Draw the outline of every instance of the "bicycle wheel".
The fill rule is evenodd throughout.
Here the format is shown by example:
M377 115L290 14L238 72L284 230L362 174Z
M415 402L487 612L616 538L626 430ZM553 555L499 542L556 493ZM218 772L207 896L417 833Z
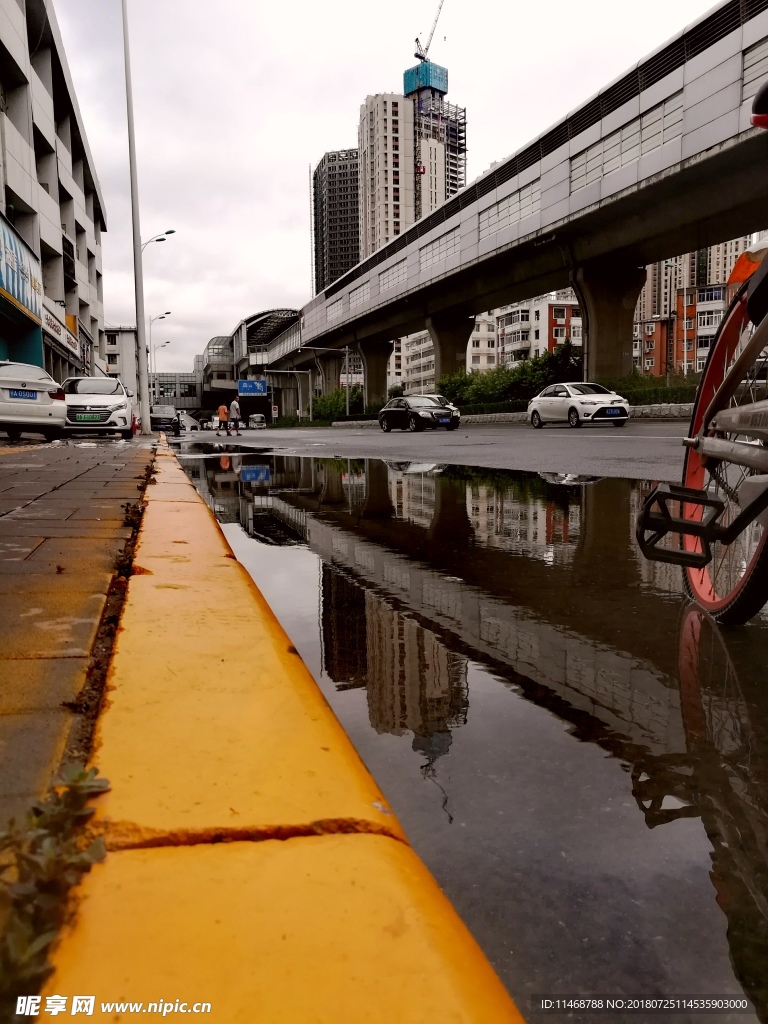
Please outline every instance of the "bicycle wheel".
M712 546L712 561L704 568L685 567L684 580L687 593L717 621L726 624L742 624L758 612L768 600L768 531L759 521L751 523L729 546L716 541ZM752 332L747 310L746 283L740 289L722 322L711 349L694 405L690 434L695 437L701 428L705 412ZM724 460L703 460L695 449L687 449L683 477L683 486L703 490L725 503L721 524L726 527L740 513L739 488L755 472ZM721 394L721 408L747 405L765 399L768 358L764 350L742 379L733 386L731 394ZM684 536L683 543L686 550L697 552L702 548L699 538ZM702 507L687 506L684 514L691 519L701 518ZM713 436L734 440L738 435L712 432Z

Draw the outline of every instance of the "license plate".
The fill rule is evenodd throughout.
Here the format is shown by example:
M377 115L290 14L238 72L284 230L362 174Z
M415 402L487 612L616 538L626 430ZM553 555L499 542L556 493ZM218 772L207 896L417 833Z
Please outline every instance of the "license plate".
M607 415L622 415L624 411L620 408L607 408L606 411Z
M450 423L450 418L440 418L439 421L441 424L445 424Z
M76 413L75 416L76 421L98 421L101 419L101 415L98 413Z
M37 391L27 390L10 389L9 394L11 399L19 399L36 400L37 396Z

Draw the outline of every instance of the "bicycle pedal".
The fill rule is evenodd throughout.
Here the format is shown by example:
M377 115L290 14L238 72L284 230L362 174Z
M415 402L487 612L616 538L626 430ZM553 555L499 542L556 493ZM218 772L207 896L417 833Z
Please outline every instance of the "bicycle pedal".
M703 569L712 560L710 543L717 537L718 524L725 507L722 500L712 497L705 491L669 484L660 484L648 495L638 516L636 538L643 555L650 560ZM685 536L699 538L698 550L687 550L682 547L682 540ZM662 546L668 535L678 536L678 547ZM672 509L676 503L683 514L678 514ZM696 509L702 510L696 517Z

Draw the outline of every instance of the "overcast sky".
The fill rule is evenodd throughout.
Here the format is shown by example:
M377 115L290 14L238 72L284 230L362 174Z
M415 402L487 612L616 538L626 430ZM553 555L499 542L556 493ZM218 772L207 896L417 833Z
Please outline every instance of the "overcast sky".
M427 38L438 0L395 0L367 5L357 0L309 3L304 0L128 0L143 239L172 227L177 232L166 242L148 246L144 254L146 310L149 316L169 310L173 316L153 325L153 342L171 340L158 357L158 369L187 371L212 335L228 334L243 317L270 307L301 307L311 295L309 170L327 150L356 146L358 109L367 94L402 90L402 72L414 63L414 37ZM468 180L530 140L710 8L709 0L644 0L640 5L601 0L501 3L490 0L445 0L429 56L449 69L449 100L468 108ZM105 201L108 231L103 240L105 319L112 324L134 323L133 288L120 0L53 0Z

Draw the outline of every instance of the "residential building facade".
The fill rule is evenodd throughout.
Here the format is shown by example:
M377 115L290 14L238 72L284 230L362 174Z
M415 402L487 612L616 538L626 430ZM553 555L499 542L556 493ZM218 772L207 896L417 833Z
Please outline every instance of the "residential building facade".
M434 347L430 334L425 330L399 340L401 347L399 353L396 347L390 359L390 377L394 376L393 361L396 367L399 354L401 369L401 376L398 382L402 383L405 395L435 392L436 387ZM484 372L494 368L498 363L498 346L495 310L477 314L472 335L467 346L465 368L467 372Z
M136 395L139 395L139 361L138 356L137 333L135 326L109 326L106 331L106 371L109 376L119 378L125 387Z
M322 291L360 261L359 226L359 162L356 148L325 153L313 173L314 270L316 293Z
M651 265L647 269L647 279L638 301L633 328L633 364L636 369L653 376L693 372L703 369L711 342L727 307L729 299L726 283L737 260L750 244L750 235L735 239Z
M106 228L103 200L51 0L0 0L0 88L2 95L0 147L3 181L0 191L0 232L4 257L0 262L0 358L28 362L45 367L56 379L78 374L106 373L106 345L103 320L101 234Z
M537 296L529 300L502 307L497 311L497 327L500 361L506 365L542 355L569 341L577 347L583 344L583 325L581 309L577 298L572 289L564 289Z

